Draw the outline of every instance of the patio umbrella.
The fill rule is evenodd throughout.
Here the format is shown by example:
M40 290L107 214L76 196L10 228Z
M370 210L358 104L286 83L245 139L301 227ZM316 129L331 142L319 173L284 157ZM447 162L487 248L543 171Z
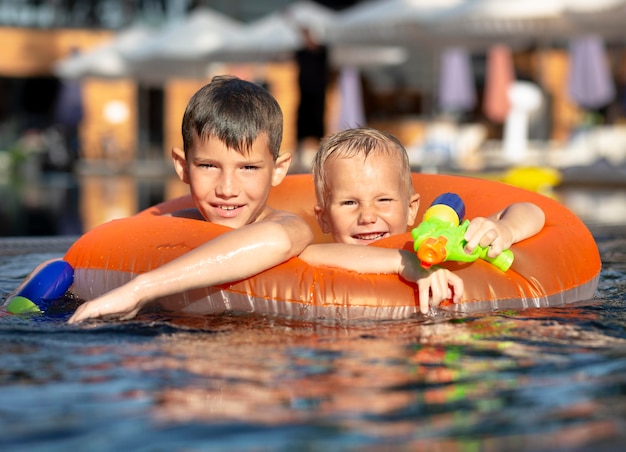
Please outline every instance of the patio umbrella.
M224 43L212 56L216 59L222 61L262 61L271 60L301 48L304 44L302 28L307 28L317 41L325 43L327 30L332 27L336 13L330 9L310 1L300 1L290 5L284 9L273 12L241 28L240 32Z
M182 78L201 79L210 76L215 61L212 56L225 42L233 40L240 33L243 26L240 22L208 8L196 8L187 18L172 23L166 26L151 39L146 41L140 46L127 50L123 54L131 64L134 76L147 82L160 82L169 78Z
M152 28L140 24L136 24L120 32L108 42L92 49L81 51L75 51L69 56L55 63L53 70L54 74L62 78L77 78L91 76L116 78L128 76L133 72L130 62L123 56L124 52L137 48L151 39L155 32Z
M591 35L583 37L573 38L570 43L569 94L580 107L591 110L604 107L615 98L615 89L604 50L604 44L600 36Z
M471 65L470 57L466 50L458 47L444 49L441 59L441 71L439 87L439 102L440 108L443 112L452 113L460 113L469 111L475 106L476 100L476 93Z
M508 94L509 87L515 78L512 56L509 47L504 45L500 44L492 46L488 52L487 69L485 79L485 92L483 104L483 108L485 116L492 121L498 123L503 123L507 116L510 106Z
M161 33L155 29L144 25L134 25L120 32L108 42L95 48L86 50L82 52L75 52L70 56L59 61L53 66L53 73L61 78L80 78L87 77L116 78L131 77L144 83L161 83L169 77L202 77L208 73L210 67L209 62L201 60L163 60L156 58L140 59L134 58L137 54L143 52L147 46L152 46L154 41Z
M400 65L406 63L409 56L409 52L407 48L403 46L393 46L358 45L338 45L330 47L330 61L332 66L337 67L349 66L356 67L365 67L388 66Z
M351 66L346 66L341 69L339 79L339 87L341 99L341 104L338 128L342 130L354 127L362 127L366 125L366 122L363 103L362 90L359 70Z
M438 0L379 0L363 2L345 10L337 15L338 26L333 29L329 36L333 43L401 44L426 46L434 49L462 44L466 48L485 49L497 42L520 46L535 42L539 39L548 39L570 37L581 31L615 37L623 37L623 25L626 18L626 0Z
M572 24L572 28L580 34L595 34L606 39L623 39L624 35L624 24L626 21L626 0L597 0L593 1L581 0L566 0L565 12L564 14L568 21Z
M228 41L233 39L241 32L242 24L227 16L207 8L196 8L187 18L175 22L168 25L149 41L144 42L144 45L126 51L124 55L130 60L141 63L152 62L174 63L188 60L199 61L207 61L207 57L221 47Z
M433 45L437 45L436 39L431 35L429 27L438 16L451 10L462 4L467 0L380 0L360 3L337 14L335 27L328 34L329 41L334 44L400 44L413 45L426 42Z
M463 42L465 46L477 48L486 48L496 42L519 46L534 42L539 39L565 35L571 31L568 21L564 17L564 4L569 0L468 0L459 6L437 17L436 26L433 30L438 39L448 42Z

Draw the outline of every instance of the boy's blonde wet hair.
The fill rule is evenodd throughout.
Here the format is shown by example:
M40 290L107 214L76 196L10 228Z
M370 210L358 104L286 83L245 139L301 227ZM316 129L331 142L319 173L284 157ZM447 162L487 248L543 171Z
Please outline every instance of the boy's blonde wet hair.
M401 170L399 177L406 189L408 197L414 194L414 189L412 181L410 164L406 150L399 140L394 136L386 132L370 128L352 128L334 134L323 140L312 162L312 170L317 202L324 209L330 194L325 165L329 159L344 158L350 158L362 154L365 158L374 153L381 153L397 157L399 161Z

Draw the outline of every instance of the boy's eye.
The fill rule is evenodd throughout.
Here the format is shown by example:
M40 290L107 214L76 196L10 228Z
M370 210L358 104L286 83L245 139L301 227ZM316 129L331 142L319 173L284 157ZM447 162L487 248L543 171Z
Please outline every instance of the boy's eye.
M356 205L356 201L352 200L345 200L338 203L342 206L351 206Z
M244 168L242 169L252 171L254 170L257 170L259 167L255 165L246 165L242 167Z

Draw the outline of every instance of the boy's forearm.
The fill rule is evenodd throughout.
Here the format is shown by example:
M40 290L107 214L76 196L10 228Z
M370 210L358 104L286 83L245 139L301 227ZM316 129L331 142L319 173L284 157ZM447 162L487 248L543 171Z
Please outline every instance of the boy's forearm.
M402 268L402 255L400 250L360 245L330 243L328 244L314 244L309 246L301 253L299 257L310 265L340 268L361 273L378 274L388 274L399 273Z
M293 236L297 228L273 222L260 222L224 234L168 263L136 278L132 283L134 292L143 302L192 289L222 284L250 277L279 264L300 253L310 240L309 236L301 230L299 235Z

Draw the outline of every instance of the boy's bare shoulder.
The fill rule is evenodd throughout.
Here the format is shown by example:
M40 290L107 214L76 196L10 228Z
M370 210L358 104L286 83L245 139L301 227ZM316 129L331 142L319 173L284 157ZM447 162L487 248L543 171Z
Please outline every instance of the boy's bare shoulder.
M276 223L281 225L281 227L290 232L290 234L305 246L312 242L313 238L313 232L310 226L303 217L295 213L287 211L271 209L269 211L262 221L267 221Z
M294 220L298 220L305 221L301 216L295 213L283 210L279 210L270 208L268 208L264 216L261 221L265 220L268 221L277 221Z

